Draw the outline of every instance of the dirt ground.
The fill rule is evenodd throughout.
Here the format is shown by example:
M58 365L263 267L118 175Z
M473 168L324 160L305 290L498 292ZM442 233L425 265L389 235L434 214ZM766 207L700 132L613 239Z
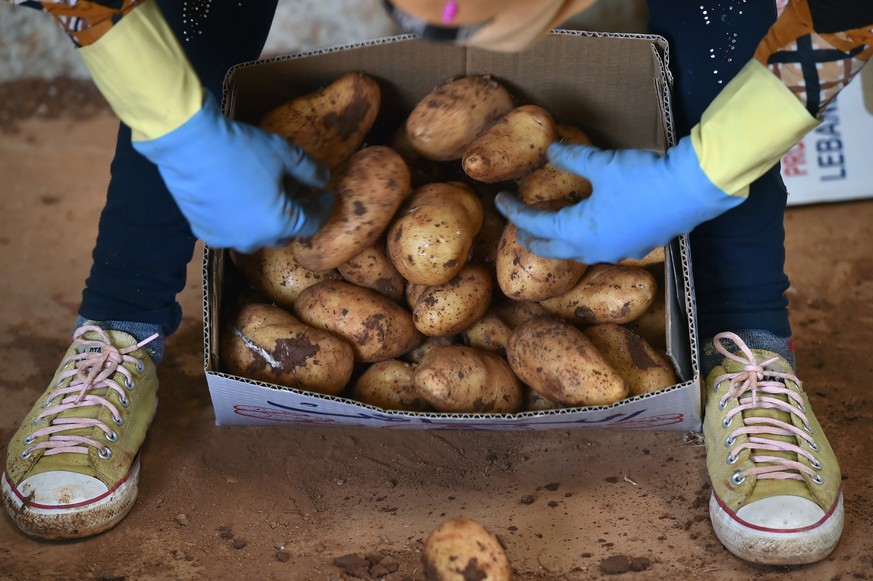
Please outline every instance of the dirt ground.
M266 579L325 580L354 579L423 580L420 552L428 533L446 518L462 515L479 520L503 540L518 581L597 579L616 576L638 579L765 579L844 580L873 578L873 475L868 448L873 441L873 399L869 387L873 369L873 200L793 208L787 213L790 295L801 378L842 464L847 512L844 536L831 558L805 567L764 567L741 562L723 549L711 530L707 514L708 484L700 435L680 432L627 432L590 429L536 433L396 431L317 427L216 427L202 367L200 263L195 259L182 301L187 315L179 332L171 338L161 369L160 406L144 451L139 499L128 517L112 531L79 542L41 542L20 534L4 512L0 520L0 578L14 580ZM79 122L36 106L33 118L0 128L0 265L0 453L34 400L43 392L66 346L88 269L117 126L105 110Z

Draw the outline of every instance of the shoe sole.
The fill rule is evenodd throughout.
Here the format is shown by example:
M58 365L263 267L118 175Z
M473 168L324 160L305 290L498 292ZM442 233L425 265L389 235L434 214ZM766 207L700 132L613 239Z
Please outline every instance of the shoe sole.
M804 529L788 530L773 529L758 527L744 521L724 506L713 492L709 504L710 517L715 534L726 548L737 557L754 563L772 565L797 565L813 563L822 560L834 550L841 535L844 521L843 495L841 491L837 500L829 512L818 522Z
M138 481L140 469L140 460L138 456L131 469L126 476L114 489L95 499L72 506L60 506L34 505L27 500L14 485L4 470L2 481L2 495L4 504L12 519L23 532L33 536L49 540L82 538L98 534L112 528L125 517L132 507L138 494Z

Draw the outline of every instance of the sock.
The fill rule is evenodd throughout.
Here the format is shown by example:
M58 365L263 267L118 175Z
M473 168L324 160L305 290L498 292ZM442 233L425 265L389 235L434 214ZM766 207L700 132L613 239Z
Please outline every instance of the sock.
M155 333L160 335L145 346L144 346L149 352L153 362L157 366L163 357L164 351L165 336L161 326L153 324L124 321L93 321L78 315L73 328L74 330L86 324L92 324L100 327L105 330L114 330L124 332L129 334L135 338L137 342L143 341Z
M790 337L780 337L768 331L759 329L747 329L732 331L751 349L756 349L770 351L782 357L795 369L795 360L793 344ZM701 376L704 380L714 368L722 363L724 356L715 349L712 336L702 344L701 355Z

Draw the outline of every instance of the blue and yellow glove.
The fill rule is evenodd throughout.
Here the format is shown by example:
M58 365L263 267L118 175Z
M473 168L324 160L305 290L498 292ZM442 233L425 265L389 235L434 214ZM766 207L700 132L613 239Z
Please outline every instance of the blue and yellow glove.
M328 192L307 192L308 188L322 189L328 182L328 170L298 147L293 147L283 138L225 117L212 97L205 92L200 81L154 0L149 0L128 13L97 41L79 50L97 85L120 119L132 129L133 147L156 165L168 189L191 226L193 233L211 246L249 252L261 247L280 245L297 236L311 236L327 221L333 209L334 197Z
M664 155L642 150L604 151L592 146L554 144L548 149L549 161L559 168L585 177L592 183L593 193L589 198L557 211L540 210L527 206L510 194L500 193L495 202L502 214L519 228L518 241L529 250L547 258L573 259L583 263L614 262L627 258L641 258L653 249L740 204L748 196L748 186L777 162L783 154L818 123L791 92L757 60L751 60L705 111L699 124Z

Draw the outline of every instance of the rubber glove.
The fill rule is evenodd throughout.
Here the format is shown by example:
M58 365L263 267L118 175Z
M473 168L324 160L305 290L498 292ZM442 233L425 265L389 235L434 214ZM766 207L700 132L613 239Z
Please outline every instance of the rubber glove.
M558 168L588 178L593 186L593 193L589 198L557 211L542 210L528 206L509 193L502 192L496 197L497 209L519 228L517 239L527 250L547 258L571 259L587 264L614 262L627 258L641 258L655 248L666 244L677 235L691 231L695 226L740 204L746 198L727 194L712 183L702 170L690 138L686 137L664 155L642 150L603 151L593 146L553 143L548 150L549 161Z
M328 192L305 192L306 188L324 189L329 177L329 170L299 148L292 146L281 136L267 133L253 126L233 121L222 114L214 98L207 94L202 108L183 124L169 133L153 140L132 142L135 149L158 166L160 173L195 235L211 247L232 248L247 254L261 247L283 245L293 237L313 235L329 218L334 206L334 196Z

